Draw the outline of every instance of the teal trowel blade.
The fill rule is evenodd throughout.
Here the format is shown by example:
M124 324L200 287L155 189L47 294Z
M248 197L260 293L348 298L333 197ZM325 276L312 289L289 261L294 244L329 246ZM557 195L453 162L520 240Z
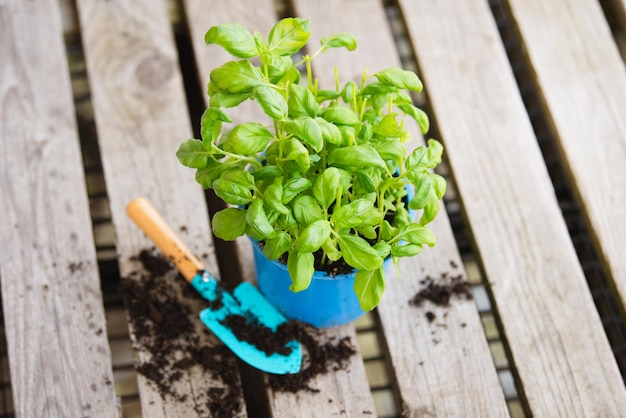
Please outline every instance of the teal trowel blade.
M191 282L192 286L206 299L210 302L211 306L200 312L200 319L233 353L250 365L265 372L276 374L292 374L300 371L302 360L302 351L300 343L294 340L288 342L286 346L292 349L288 355L283 355L276 353L269 355L247 342L239 340L230 328L223 324L224 319L231 315L241 315L256 320L260 324L273 330L286 321L286 318L271 305L254 286L249 283L242 283L234 290L233 295L223 290L218 281L207 272L195 276Z

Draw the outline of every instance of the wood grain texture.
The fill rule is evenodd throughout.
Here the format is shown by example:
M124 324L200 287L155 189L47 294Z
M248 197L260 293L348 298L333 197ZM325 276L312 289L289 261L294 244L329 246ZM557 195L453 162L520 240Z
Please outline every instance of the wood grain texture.
M202 189L195 183L193 171L178 164L175 153L180 143L192 136L177 55L165 2L144 1L114 2L95 0L80 0L78 4L81 30L93 100L95 116L113 222L115 226L121 275L128 277L139 268L136 262L129 261L130 257L153 245L125 214L125 207L133 197L142 195L148 198L188 246L214 274L218 274L213 242L209 227L207 210ZM184 399L174 399L168 396L162 397L144 377L138 376L143 414L150 417L184 417L210 414L206 405L206 392L213 387L225 387L219 376L194 369L181 378L178 391L189 395ZM192 312L191 320L197 325L199 345L216 345L218 340L211 334L205 333L197 315L203 304L186 300L181 295L181 303L189 304ZM136 353L138 362L149 361L149 353L141 350ZM243 405L232 415L245 416ZM183 280L171 273L170 278L186 286ZM225 360L235 369L236 365L234 356ZM226 389L241 393L240 384ZM131 339L137 344L137 340L131 329Z
M301 392L297 394L273 393L268 389L271 413L275 417L292 416L326 417L339 415L346 416L362 416L363 411L375 411L362 360L359 355L354 355L346 370L332 371L314 380L310 385L320 389L321 393ZM213 45L207 47L204 43L204 33L213 25L230 22L240 23L252 31L258 30L266 37L276 20L272 0L236 2L226 1L214 2L211 10L207 9L204 2L197 0L186 0L185 6L201 81L203 87L209 83L209 71L230 58L220 47ZM245 236L237 241L238 261L240 265L244 280L256 282L256 275L250 242ZM253 120L262 121L267 119L255 102L248 102L244 108L236 113L229 109L226 110L236 123ZM323 334L327 338L348 336L354 344L356 340L354 326L349 326L328 330Z
M626 68L598 2L582 0L545 2L537 1L511 1L510 5L545 105L567 169L596 243L596 248L621 299L622 305L626 304L626 224L623 220L626 204Z
M4 315L15 415L21 417L115 417L117 413L109 346L106 338L104 313L74 110L60 16L56 1L23 2L2 0L0 5L0 176L0 270Z
M387 275L387 287L379 311L403 403L403 413L407 416L504 416L508 413L475 305L470 301L455 301L449 309L438 309L431 306L418 307L409 306L408 300L424 286L418 282L428 276L438 278L444 274L465 276L452 231L443 207L438 220L431 227L437 238L436 248L425 250L420 256L402 260L399 278L393 268ZM333 75L326 70L336 64L343 79L360 81L362 68L368 68L369 75L391 66L400 66L395 44L381 4L377 0L361 1L340 1L297 2L297 10L300 15L310 17L313 36L312 45L318 44L321 37L346 31L355 35L359 46L356 51L349 53L344 50L331 51L318 57L313 63L320 85L333 86ZM418 128L411 126L415 141L408 145L417 146L424 143ZM437 320L431 324L425 317L426 309L437 315ZM344 16L353 16L348 21Z
M551 184L490 11L487 2L446 0L438 2L401 0L402 8L453 172L483 267L489 282L529 407L535 416L619 416L626 408L626 395L622 381L559 210Z

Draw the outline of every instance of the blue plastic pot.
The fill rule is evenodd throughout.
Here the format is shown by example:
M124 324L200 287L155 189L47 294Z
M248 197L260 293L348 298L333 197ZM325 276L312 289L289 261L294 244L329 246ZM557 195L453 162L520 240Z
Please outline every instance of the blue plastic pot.
M354 273L330 276L320 271L315 271L310 285L306 290L296 293L289 289L292 282L286 266L278 261L270 261L263 253L257 242L252 240L259 289L271 304L284 314L287 318L294 319L307 323L319 328L332 327L350 323L366 313L360 308L354 289ZM385 261L385 268L389 264L390 259Z
M271 261L264 255L256 240L251 238L257 275L257 283L260 290L271 304L284 314L287 318L294 319L307 323L319 328L332 327L347 324L357 319L365 313L360 307L354 289L355 273L330 276L325 272L315 271L310 285L306 290L296 293L289 289L292 282L286 266L278 261ZM392 260L390 256L384 260L385 273L389 268ZM409 201L412 197L414 192L411 186L406 187ZM415 211L409 210L410 217L415 218Z

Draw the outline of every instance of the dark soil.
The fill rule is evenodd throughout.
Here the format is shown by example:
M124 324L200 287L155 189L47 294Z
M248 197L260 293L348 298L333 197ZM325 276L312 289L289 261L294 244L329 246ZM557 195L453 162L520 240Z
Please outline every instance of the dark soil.
M344 274L350 274L354 272L354 268L346 263L343 258L333 262L328 263L329 259L323 260L323 252L321 249L314 253L314 269L317 271L321 271L326 272L328 276L333 277ZM284 253L279 257L277 261L287 266L288 253ZM260 240L259 245L262 249L265 243Z
M284 331L286 324L280 325L275 332L257 321L258 319L236 314L228 316L221 322L232 330L234 335L241 341L248 342L269 356L274 353L287 356L291 353L292 349L285 345L294 338Z
M242 409L240 384L232 353L222 345L210 346L202 342L195 326L199 314L186 303L182 303L180 299L203 301L185 281L182 277L177 278L171 273L174 268L170 263L150 250L145 250L132 259L142 262L143 270L132 274L121 282L121 293L124 297L134 335L134 346L148 352L150 356L148 361L136 365L136 370L147 378L164 398L170 397L178 401L185 401L187 394L178 392L174 386L191 368L198 367L214 379L223 382L223 388L210 388L204 393L196 394L196 399L203 401L196 404L196 413L200 416L229 417L234 415ZM198 306L207 305L200 302Z
M297 339L303 346L303 364L300 372L292 375L269 375L270 386L274 391L295 393L304 390L312 392L318 392L321 390L311 386L311 381L320 375L326 374L330 370L341 370L347 367L349 358L357 352L349 337L321 343L321 331L311 326L295 321L289 321L278 330L279 334L284 333L287 339Z
M134 346L150 353L150 360L136 365L136 370L150 381L163 397L184 401L188 394L178 392L174 386L192 367L199 367L214 379L223 382L224 386L208 389L205 394L196 395L196 399L205 399L207 403L196 405L198 416L206 415L208 410L213 417L229 417L241 410L241 391L237 368L233 367L232 353L223 345L209 346L202 342L196 328L199 309L195 310L181 300L196 300L201 308L209 306L181 276L172 281L174 267L164 258L152 250L145 250L132 259L141 262L143 269L122 280L121 292L124 297L134 335ZM322 332L308 325L293 320L283 324L274 332L246 316L232 315L226 318L225 322L241 340L249 342L268 354L277 353L288 355L290 350L285 344L294 339L299 341L303 348L303 367L299 373L292 375L269 375L269 383L273 390L293 393L303 390L316 392L320 390L311 386L311 381L320 375L347 367L348 359L357 352L349 337L322 342ZM219 300L209 307L219 309Z
M230 315L222 322L230 327L239 339L250 343L269 355L276 353L288 356L292 349L286 346L287 342L295 339L301 343L303 350L303 361L301 370L298 374L284 375L269 375L270 387L275 391L290 392L295 393L301 390L319 393L319 389L310 386L311 381L318 376L326 373L330 370L337 370L346 368L348 359L357 352L348 337L342 339L337 342L332 340L325 343L321 343L321 335L320 331L306 324L292 320L282 324L274 331L243 315Z
M468 300L473 299L471 285L465 280L461 274L452 276L447 273L443 273L440 277L436 278L428 276L421 280L420 284L426 286L413 297L409 300L409 304L413 306L421 306L424 302L428 301L440 307L449 307L451 298L458 298ZM435 318L427 312L426 315L430 322Z

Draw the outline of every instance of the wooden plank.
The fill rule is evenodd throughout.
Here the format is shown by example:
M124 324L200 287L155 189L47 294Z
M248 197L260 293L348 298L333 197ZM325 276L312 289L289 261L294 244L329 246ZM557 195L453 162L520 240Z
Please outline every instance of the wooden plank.
M193 172L181 166L174 155L178 145L192 135L178 60L165 2L141 1L113 3L96 0L80 0L78 4L80 21L97 128L113 221L115 226L121 275L130 277L139 267L128 258L153 245L125 215L125 207L131 199L139 195L148 197L174 229L213 273L218 274L213 242L209 228L207 210L202 189L195 183ZM187 396L173 397L160 394L142 375L138 376L143 415L151 417L211 415L207 401L211 388L224 388L237 394L242 399L240 381L228 385L211 371L203 371L199 364L181 377L175 391ZM181 300L192 312L190 318L197 327L198 347L217 345L217 339L205 330L196 313L204 306L201 302L186 300L181 295ZM150 359L150 354L140 346L136 360L139 364ZM238 410L233 411L233 416L245 416L245 405L241 401ZM236 369L235 357L229 356L223 359L231 369ZM168 274L181 287L187 286L176 274ZM136 344L137 338L131 328L131 337Z
M624 305L626 305L626 225L622 220L626 203L626 69L600 6L596 1L580 0L546 1L511 1L510 6L533 70L567 169L596 243L595 247Z
M491 288L526 399L534 416L619 416L626 408L626 395L623 384L557 204L551 183L527 116L494 21L486 2L447 0L435 3L424 0L410 2L401 0L402 8L449 159L482 264Z
M108 342L106 337L104 312L83 171L60 14L55 1L24 2L1 0L0 5L0 54L3 58L0 67L0 196L0 269L4 313L15 415L22 417L55 416L86 416L113 417L118 415Z
M438 309L431 307L418 308L409 306L408 300L424 286L419 281L428 276L436 278L449 273L450 277L460 275L466 277L446 214L442 207L440 218L432 227L438 241L436 248L425 250L421 256L403 260L400 266L402 278L398 278L394 268L388 273L386 290L379 311L404 406L404 413L408 416L430 415L435 416L503 416L507 414L506 406L476 308L472 301L455 301L449 309ZM382 4L377 0L339 2L327 0L315 2L298 1L297 8L298 14L312 18L313 45L319 42L319 37L347 31L355 35L359 45L356 51L348 53L344 50L329 51L315 59L313 66L321 85L332 86L334 82L331 69L336 65L344 79L361 80L361 69L368 68L369 75L388 67L401 65ZM416 146L424 143L419 130L412 126L415 140L411 145ZM426 309L436 313L438 319L431 323L425 316Z
M312 381L310 386L321 389L317 393L302 391L296 394L272 391L268 388L268 396L273 416L290 416L295 413L315 417L325 417L337 415L360 416L366 411L375 411L362 360L357 353L351 360L345 370L333 371ZM203 2L198 0L186 0L187 17L196 56L197 63L203 86L207 86L209 79L209 70L228 60L229 56L216 46L208 47L204 45L204 34L210 26L222 23L233 22L242 24L251 30L259 30L265 37L276 20L272 0L239 2L235 3L225 0L215 3L209 11ZM251 244L245 236L235 242L244 281L256 281ZM250 102L237 114L228 112L235 122L247 120L265 120L264 116L256 103ZM349 337L355 344L357 336L352 325L326 330L322 337L327 339Z

